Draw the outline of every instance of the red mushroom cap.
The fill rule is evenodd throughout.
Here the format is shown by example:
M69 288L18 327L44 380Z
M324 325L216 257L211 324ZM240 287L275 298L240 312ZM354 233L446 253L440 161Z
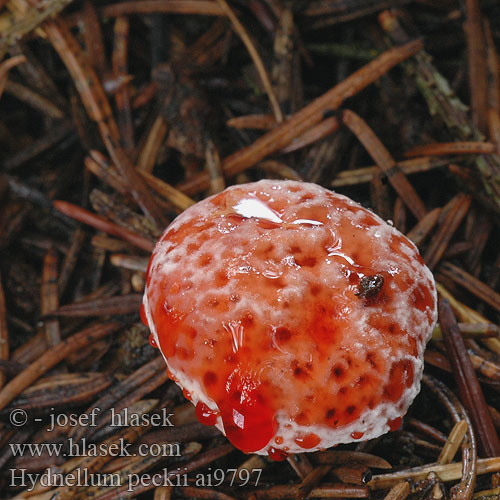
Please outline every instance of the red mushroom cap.
M175 380L188 394L202 423L217 425L234 445L245 452L270 453L312 451L338 444L376 437L397 426L419 390L423 364L423 352L437 319L434 279L412 242L376 215L346 197L309 183L266 180L255 183L233 186L188 208L168 227L155 247L150 263L143 306L145 318Z

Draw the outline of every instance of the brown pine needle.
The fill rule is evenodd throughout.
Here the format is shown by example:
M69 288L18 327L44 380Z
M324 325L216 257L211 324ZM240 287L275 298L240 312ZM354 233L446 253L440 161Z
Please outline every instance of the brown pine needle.
M56 310L59 306L58 277L58 255L54 249L50 248L45 257L42 275L41 306L41 312L44 316L49 314ZM58 319L52 318L44 321L44 329L48 346L55 346L60 342L61 338L59 323Z
M253 115L246 115L232 118L226 121L226 126L233 127L239 129L248 129L265 130L269 130L273 128L277 125L276 121L273 115L269 114L255 114Z
M433 270L441 259L447 249L451 239L469 210L472 201L471 196L460 192L449 204L449 209L439 226L429 246L424 254L424 259L428 267Z
M467 422L464 420L460 420L462 421L456 423L451 431L438 459L438 464L446 464L451 463L457 452L467 432L468 428Z
M170 500L173 493L173 487L167 486L160 486L155 489L154 496L154 500Z
M344 80L306 106L269 132L250 145L232 154L223 161L224 176L229 177L237 174L254 165L270 154L286 146L295 138L324 119L324 112L335 110L348 98L356 94L394 67L420 50L423 46L421 40L416 40L396 48L388 50L375 59L352 74ZM210 177L205 171L177 187L187 194L193 194L208 188L210 184Z
M417 481L425 479L429 473L433 472L437 474L440 479L445 482L449 482L459 480L462 476L462 463L458 462L444 465L432 464L405 470L399 472L379 475L374 476L368 485L371 490L378 490L391 487L402 480L410 480ZM500 457L493 457L495 458L477 459L477 474L486 474L500 471Z
M490 287L478 279L457 266L449 262L444 262L439 268L441 273L446 277L451 279L468 290L479 298L483 300L498 311L500 311L500 294L496 292Z
M133 14L153 14L157 13L202 15L213 16L224 16L224 12L216 1L204 0L139 0L141 1L115 3L108 5L102 7L100 11L103 17L114 17Z
M287 146L280 151L284 154L296 151L322 139L337 131L340 127L339 120L335 117L329 117L310 129L300 136L295 139Z
M411 158L421 156L444 155L476 154L490 154L495 153L496 149L495 145L489 142L470 141L472 142L435 143L427 145L417 146L405 152L406 158Z
M168 128L163 117L158 115L151 128L147 136L145 143L140 152L138 162L137 169L141 171L151 173L155 165L156 159L161 147L162 146L167 135Z
M5 61L0 64L0 99L6 84L8 78L8 74L10 70L17 65L25 62L26 60L25 55L18 55L20 56L15 56Z
M146 215L162 229L166 224L163 213L153 197L151 197L144 181L137 172L129 157L121 147L118 127L114 119L111 107L105 94L101 83L92 67L88 63L81 48L67 26L62 19L46 21L44 28L53 46L65 64L74 81L90 119L97 123L101 136L110 156L120 171L126 182L127 188Z
M154 245L152 241L145 238L106 219L76 205L63 201L57 200L53 202L55 208L66 215L79 221L92 226L99 230L118 237L148 252L152 252Z
M0 410L4 408L18 395L49 370L67 357L68 355L81 349L85 346L115 332L121 325L117 322L111 322L87 328L62 341L56 346L47 351L22 372L9 382L0 392Z
M384 498L384 500L405 500L409 495L411 490L409 482L403 481L396 484L392 487L388 493Z
M404 174L398 170L396 162L391 156L389 152L381 142L371 128L367 125L365 121L355 113L349 110L345 110L342 115L344 124L353 132L380 168L388 177L390 183L405 203L408 209L414 214L417 219L421 219L426 215L427 211L425 205L417 193Z
M379 166L370 166L357 169L349 170L344 170L338 173L335 178L331 183L331 187L339 187L371 182L374 176L381 172ZM423 157L402 161L396 163L397 167L406 175L423 172L440 167L448 166L449 161L444 159Z
M474 124L483 134L486 133L488 96L487 91L487 80L486 49L485 36L479 0L465 0L465 6L466 14L465 31L467 46L467 53L468 71L472 113Z
M236 33L238 34L246 47L252 59L269 99L274 116L277 123L281 123L284 119L283 114L280 108L278 100L273 89L269 75L256 48L247 31L243 25L236 16L226 0L217 0L217 1L221 8L230 20Z
M439 318L444 340L459 389L461 400L470 414L472 423L476 432L479 445L485 455L491 457L500 456L500 441L487 407L483 393L466 350L464 342L457 325L454 315L448 300L440 298L439 303Z

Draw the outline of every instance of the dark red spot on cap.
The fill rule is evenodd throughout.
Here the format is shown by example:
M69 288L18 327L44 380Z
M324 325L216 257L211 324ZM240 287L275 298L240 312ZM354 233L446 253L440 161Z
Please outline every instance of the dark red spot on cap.
M204 376L203 378L204 384L206 387L210 387L216 384L217 382L217 374L212 371L207 371Z
M289 341L292 337L292 333L291 332L288 328L284 327L277 327L275 331L275 336L276 340L280 343L284 343Z

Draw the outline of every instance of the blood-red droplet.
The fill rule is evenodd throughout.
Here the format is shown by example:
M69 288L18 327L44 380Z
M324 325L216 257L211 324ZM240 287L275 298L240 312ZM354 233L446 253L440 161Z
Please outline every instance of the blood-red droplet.
M390 431L395 431L400 429L402 422L402 418L400 417L397 418L392 420L387 421Z
M351 435L352 438L357 440L361 439L364 435L364 433L362 432L352 432Z
M184 397L190 401L192 400L192 397L190 392L185 389L182 390Z
M154 338L153 334L150 334L149 337L149 341L150 345L154 348L158 348L158 346Z
M252 377L243 377L235 370L228 379L226 385L227 395L218 402L226 436L233 445L244 452L252 452L262 449L273 438L278 426L274 416L274 411L268 404L262 389Z
M196 404L195 413L199 422L204 425L211 426L216 424L217 418L219 412L210 408L204 403L200 401Z
M277 461L283 461L287 459L288 455L289 454L280 449L277 449L271 446L272 447L269 447L267 451L268 455L272 460Z
M283 442L284 441L282 436L276 436L274 440L276 444L281 445Z
M295 440L295 443L302 448L306 449L310 449L313 448L319 444L320 440L320 439L317 435L313 433L309 433L301 437L297 437Z

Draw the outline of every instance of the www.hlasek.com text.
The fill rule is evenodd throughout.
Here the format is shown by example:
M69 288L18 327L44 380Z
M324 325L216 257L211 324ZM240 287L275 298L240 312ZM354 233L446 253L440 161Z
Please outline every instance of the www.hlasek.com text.
M28 456L46 456L79 457L97 457L101 456L120 457L144 457L148 456L159 457L181 457L181 449L179 443L142 443L136 446L123 438L113 443L96 443L88 442L86 438L76 441L72 438L68 438L68 441L64 443L10 443L9 445L11 452L14 457Z

